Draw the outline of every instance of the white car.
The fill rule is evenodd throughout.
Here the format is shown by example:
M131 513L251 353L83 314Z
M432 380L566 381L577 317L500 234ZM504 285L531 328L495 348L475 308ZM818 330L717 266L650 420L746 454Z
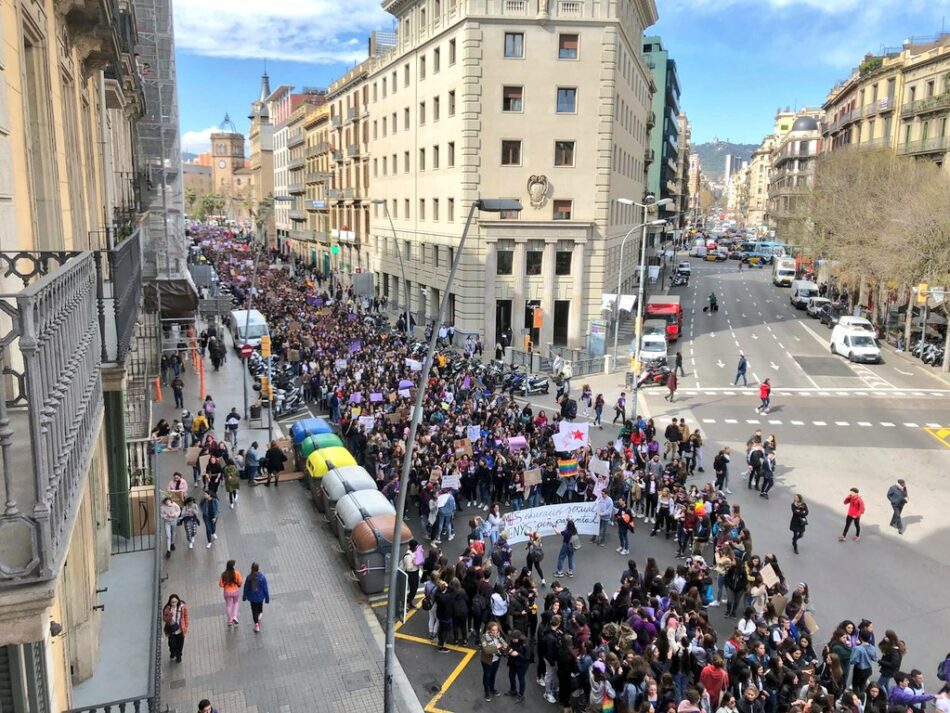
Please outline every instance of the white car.
M847 358L853 362L861 362L878 363L882 361L880 350L873 335L862 329L856 329L845 327L839 323L833 330L830 342L830 350L832 354L838 354Z
M677 273L681 273L691 275L691 265L688 261L678 263L676 270Z
M830 299L823 297L813 297L809 299L806 309L809 316L817 319L820 315L821 310L824 305L832 303Z
M840 316L838 323L840 325L852 329L862 330L871 333L875 339L878 337L877 331L871 323L870 321L863 317L849 316Z
M642 363L653 361L659 361L666 364L668 353L668 347L665 335L649 334L644 334L641 338L641 348L639 358Z

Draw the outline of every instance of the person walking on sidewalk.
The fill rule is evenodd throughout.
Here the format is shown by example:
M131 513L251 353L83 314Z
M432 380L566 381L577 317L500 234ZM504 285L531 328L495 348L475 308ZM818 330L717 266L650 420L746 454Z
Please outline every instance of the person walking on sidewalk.
M251 566L250 572L244 584L243 593L243 600L250 603L255 634L260 632L260 621L262 617L263 605L270 602L268 583L266 577L260 570L259 564L255 561Z
M163 623L163 631L168 641L170 659L181 664L184 642L189 626L189 616L187 604L177 594L173 593L169 597L162 613Z
M676 372L672 371L667 378L666 385L669 392L668 395L664 397L665 400L669 400L672 404L678 386L678 382Z
M902 520L902 511L908 499L908 494L905 481L902 479L898 479L896 484L891 485L887 492L887 498L891 505L893 514L889 525L896 528L900 534L904 534L904 526Z
M792 533L792 544L794 553L799 555L798 542L804 535L808 523L807 518L809 513L809 509L803 498L800 494L796 494L791 504L791 510L792 514L789 528Z
M615 404L615 414L611 424L616 423L617 419L620 418L622 424L626 421L626 393L622 391Z
M184 528L189 549L193 549L195 539L201 515L201 509L193 497L187 497L184 502L179 522Z
M181 508L172 498L166 496L163 500L160 510L160 515L162 520L166 538L166 551L165 558L170 558L171 552L175 550L174 538L176 526L181 515Z
M217 538L216 531L216 525L220 512L220 505L217 496L209 490L205 490L203 496L200 507L205 528L207 540L206 548L210 549Z
M189 410L183 408L181 422L183 430L183 450L187 451L191 444L193 435L193 431L194 417Z
M237 449L237 436L241 418L236 407L233 407L226 417L225 422L226 439L231 445L233 449Z
M597 425L600 429L603 429L602 419L605 402L604 395L599 393L594 400L594 411L595 417L593 421L593 425Z
M275 488L279 486L279 476L284 468L284 464L287 460L287 456L279 446L276 440L273 440L265 454L264 465L267 471L267 478L266 485L269 487L273 476Z
M168 381L167 379L169 367L170 366L168 356L162 353L160 360L160 370L161 382L163 385L167 385Z
M228 494L229 504L230 509L233 509L239 497L240 479L240 472L236 463L232 462L227 464L224 468L224 482L226 490Z
M198 713L218 713L218 710L212 706L211 702L207 699L202 699L198 705Z
M740 352L735 379L733 385L737 385L740 377L743 381L744 386L748 386L746 375L748 366L748 362L743 352Z
M176 408L184 408L184 394L183 396L184 383L180 375L176 375L172 381L171 384L174 395Z
M238 624L238 618L240 590L243 581L240 573L235 566L235 560L232 559L227 561L225 571L220 575L218 586L222 589L225 603L227 622L228 626Z
M260 473L261 466L258 441L254 441L246 452L245 459L245 478L251 481L252 486Z
M854 542L860 541L860 519L865 510L865 506L862 498L860 497L858 488L852 487L843 502L848 506L846 521L844 529L838 541L844 541L853 522L855 526L855 535L853 538Z
M206 396L202 406L209 425L210 429L214 428L216 405L210 394Z

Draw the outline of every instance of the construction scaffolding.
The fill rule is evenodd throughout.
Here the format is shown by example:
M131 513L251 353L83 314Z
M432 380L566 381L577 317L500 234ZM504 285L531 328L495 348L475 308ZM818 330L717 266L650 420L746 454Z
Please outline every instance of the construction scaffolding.
M145 97L145 114L138 123L136 141L139 163L143 170L145 185L142 192L145 213L142 225L143 259L143 278L159 283L159 305L149 305L167 314L187 314L197 307L196 293L187 266L187 241L184 228L184 202L180 147L180 133L172 0L132 0L135 8L139 41L137 59ZM147 300L151 291L146 290Z

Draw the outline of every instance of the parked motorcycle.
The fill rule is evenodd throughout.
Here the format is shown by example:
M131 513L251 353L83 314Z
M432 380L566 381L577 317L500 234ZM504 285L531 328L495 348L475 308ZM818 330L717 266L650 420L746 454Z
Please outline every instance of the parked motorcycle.
M672 371L668 366L657 364L650 364L644 368L637 383L637 388L652 386L665 386L668 378Z

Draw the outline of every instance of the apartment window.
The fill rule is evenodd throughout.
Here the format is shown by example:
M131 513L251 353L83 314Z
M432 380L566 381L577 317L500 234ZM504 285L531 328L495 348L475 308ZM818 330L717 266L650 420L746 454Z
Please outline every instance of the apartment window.
M438 245L433 245L433 262L435 267L438 268L440 263L440 249ZM438 199L434 199L434 203L437 205ZM435 210L437 220L437 207L433 210Z
M557 90L557 113L576 113L576 88L566 87L559 87Z
M410 169L410 156L409 151L404 151L404 173L409 173ZM394 168L395 171L395 165Z
M391 159L392 171L393 175L395 175L398 171L397 156L394 152Z
M404 259L408 261L411 257L412 250L411 249L411 242L407 239L404 243L403 255ZM408 219L408 199L404 202L406 202L406 216Z
M434 198L432 201L432 220L437 222L440 218L439 214L440 212L440 202L438 198ZM438 264L438 247L434 245L436 260L436 267Z
M447 198L447 222L454 222L455 212L455 202L454 198Z
M382 95L384 99L387 95L387 79L384 77L382 80Z
M433 74L440 72L440 49L437 48L433 50Z
M410 110L407 106L404 110L404 129L409 131L410 125Z
M433 97L433 121L439 121L440 117L440 97Z
M392 217L394 218L398 218L398 203L396 199L392 199Z
M456 112L456 94L455 90L450 90L448 93L448 116L454 116Z
M418 111L419 113L419 126L424 125L426 121L426 105L424 101L419 103Z
M373 136L374 140L378 138L378 123L375 119L373 122Z
M555 156L554 165L560 167L574 167L574 153L575 141L555 141Z
M404 210L405 214L404 216L407 221L410 217L410 201L408 198L404 200ZM408 242L407 240L406 256L408 259L409 251Z
M934 96L935 86L935 80L929 80L926 84L926 97L929 98Z
M432 169L437 171L440 167L440 148L437 144L432 147Z
M572 251L557 251L555 255L555 274L559 276L571 275Z
M448 62L450 66L455 64L456 60L456 39L450 39L448 45Z
M424 80L426 76L426 58L424 55L419 58L419 79Z
M524 34L520 33L506 32L504 38L504 56L507 58L524 58Z
M543 253L540 251L532 251L530 250L526 252L526 275L531 276L537 276L541 274Z
M558 59L577 59L578 53L578 42L579 36L576 34L560 34L559 38Z
M425 171L426 165L425 167L426 151L424 148L419 149L418 171Z
M553 220L572 220L572 200L566 199L553 200Z
M418 220L426 220L425 209L425 199L420 197L419 201L418 212Z
M501 148L501 164L504 166L517 166L521 164L521 140L503 140Z
M410 83L410 66L408 63L404 65L404 87L408 87Z
M392 70L391 76L392 92L395 94L398 88L397 73L395 70Z
M26 82L24 98L26 124L29 131L27 148L32 159L28 178L34 197L38 249L45 250L56 249L60 239L62 222L59 218L58 186L48 179L52 174L53 157L51 151L52 141L50 135L51 127L49 123L49 94L46 89L48 77L44 47L38 42L34 43L28 38L24 38L24 73Z
M378 86L376 82L374 82L373 87L373 100L375 103L378 99Z
M387 134L387 120L385 116L382 120L382 135L384 138Z
M426 25L426 11L424 8L420 10L420 27L424 28Z
M513 268L513 251L507 250L499 250L497 253L497 260L496 275L511 275Z
M503 89L503 111L510 112L523 112L523 87L519 86L505 86Z
M516 211L500 211L498 215L499 220L518 220L520 217L520 212Z
M448 142L447 146L448 152L447 160L449 167L455 167L455 142Z

